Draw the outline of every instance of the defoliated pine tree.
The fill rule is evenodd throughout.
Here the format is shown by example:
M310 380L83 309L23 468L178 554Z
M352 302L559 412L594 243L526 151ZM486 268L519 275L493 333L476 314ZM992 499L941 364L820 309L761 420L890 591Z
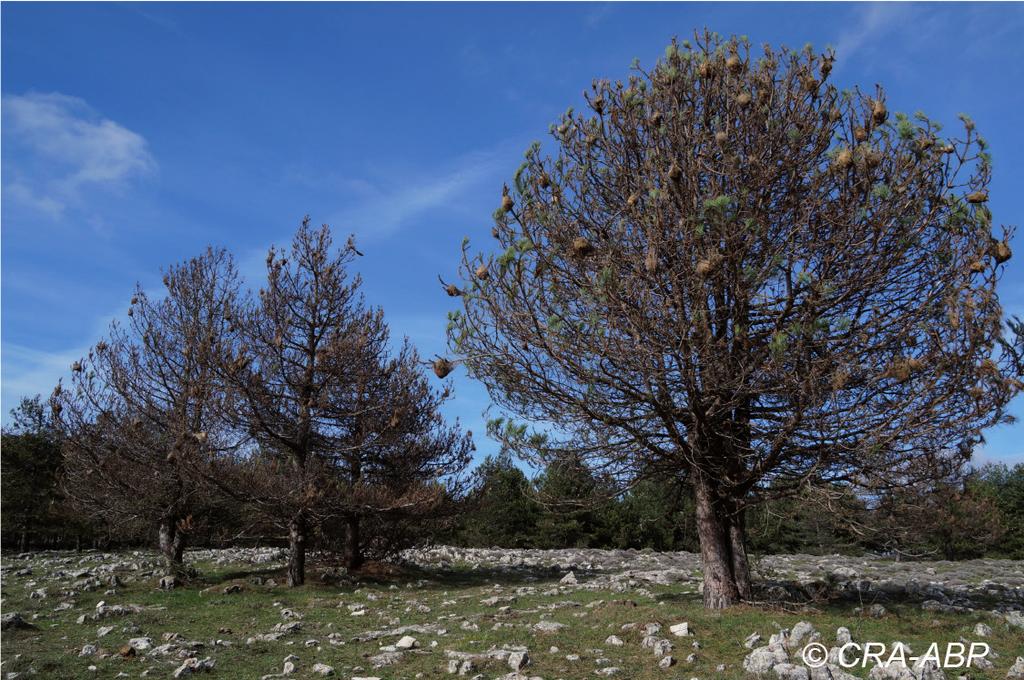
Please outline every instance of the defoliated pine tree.
M883 91L841 91L828 81L834 55L784 49L751 50L746 39L726 39L704 32L692 44L673 42L653 69L635 71L626 81L596 81L586 98L588 111L569 110L552 129L552 152L531 146L495 214L495 249L464 249L459 282L447 288L463 302L448 324L451 357L440 367L445 374L460 360L508 415L550 426L546 437L508 427L506 446L541 460L576 455L611 477L631 478L654 465L675 470L692 485L705 582L704 601L708 608L728 607L751 595L743 526L746 507L773 496L793 493L812 483L854 485L875 490L954 465L969 455L983 428L998 422L1019 385L1010 375L1009 353L997 351L1004 330L996 286L1009 255L1008 230L994 232L988 203L991 168L985 141L965 116L960 133L948 134L922 114L890 114Z
M156 533L169 580L176 582L184 573L183 552L194 523L209 509L211 499L197 472L222 442L219 435L224 393L216 368L220 346L230 342L231 324L224 317L224 309L233 305L240 283L231 258L227 251L210 249L202 255L170 268L164 273L164 295L151 297L140 286L132 297L127 323L113 322L107 338L96 343L84 359L73 363L70 385L59 384L50 399L55 421L60 430L64 462L64 489L74 504L130 536L131 532Z

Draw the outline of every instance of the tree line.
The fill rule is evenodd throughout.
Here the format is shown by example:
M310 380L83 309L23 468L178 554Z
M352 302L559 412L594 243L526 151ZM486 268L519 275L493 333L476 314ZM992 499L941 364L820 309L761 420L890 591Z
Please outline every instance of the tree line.
M699 551L692 493L681 479L649 479L626 490L598 478L580 463L555 463L532 477L506 452L485 458L473 470L458 494L445 498L449 512L405 527L378 521L366 529L375 557L389 556L418 542L437 541L466 547L548 549L579 548ZM748 547L754 555L805 553L816 554L880 554L899 559L971 559L983 557L1024 560L1024 465L989 464L928 486L868 499L844 493L842 503L822 504L827 495L810 488L799 496L760 505L748 521ZM60 443L39 397L21 401L3 435L3 544L6 549L18 549L145 546L154 540L153 528L106 521L103 515L81 515L61 486L62 457ZM189 540L198 546L285 544L273 525L250 519L244 504L224 498L215 522L193 522ZM313 533L312 548L345 554L346 525L319 525Z
M934 484L870 499L846 492L841 503L822 504L827 495L810 488L798 496L777 500L758 507L748 520L748 547L756 555L799 553L824 554L882 554L898 559L969 559L983 557L1024 559L1024 465L987 464ZM452 543L468 547L649 549L659 551L684 550L699 551L692 490L680 479L648 479L626 490L593 475L586 466L561 461L544 469L531 480L507 453L486 458L474 471L459 522L443 537Z

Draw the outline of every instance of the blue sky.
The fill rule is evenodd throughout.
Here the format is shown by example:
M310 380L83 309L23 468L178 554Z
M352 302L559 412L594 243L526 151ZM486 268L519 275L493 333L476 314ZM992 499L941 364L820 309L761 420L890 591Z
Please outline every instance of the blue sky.
M353 231L366 256L357 261L369 302L383 306L395 335L408 335L425 356L443 351L445 312L451 307L435 276L454 272L462 236L487 242L491 212L530 140L546 138L547 127L570 105L578 105L592 77L624 78L634 57L649 66L674 34L685 38L703 25L725 34L747 34L755 44L835 46L839 56L833 78L843 86L884 84L892 110L922 110L951 126L960 110L970 113L992 146L995 170L991 203L997 223L1024 225L1021 195L1024 177L1024 5L1018 4L479 4L4 4L2 10L2 406L4 417L22 395L48 391L114 318L124 314L135 282L157 289L161 267L199 253L208 242L232 248L250 279L257 282L267 247L287 241L304 214L333 226L338 240ZM459 371L449 412L475 431L481 455L496 449L482 434L487 394ZM1024 424L992 430L980 460L1024 461ZM1024 263L1013 260L1001 285L1006 312L1024 314Z

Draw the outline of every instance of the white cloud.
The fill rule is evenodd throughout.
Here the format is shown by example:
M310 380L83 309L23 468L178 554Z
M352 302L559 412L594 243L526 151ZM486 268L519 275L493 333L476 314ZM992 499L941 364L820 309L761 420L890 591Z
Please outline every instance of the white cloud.
M4 198L30 210L54 217L59 216L69 204L77 203L86 191L99 188L117 189L133 178L152 173L157 166L142 136L111 120L102 118L81 99L57 93L29 93L21 95L3 95L2 100L5 184L3 188Z

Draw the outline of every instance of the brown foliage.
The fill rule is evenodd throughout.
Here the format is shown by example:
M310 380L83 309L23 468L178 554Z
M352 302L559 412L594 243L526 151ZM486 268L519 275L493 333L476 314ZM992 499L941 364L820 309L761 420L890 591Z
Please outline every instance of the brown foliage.
M350 527L346 541L350 567L359 566L364 541L359 524L365 516L390 519L428 517L439 512L447 497L445 483L454 481L468 462L469 438L446 426L437 410L448 395L430 390L415 352L407 343L393 359L388 352L388 330L381 311L366 307L359 291L360 279L348 277L347 267L358 253L350 240L346 249L333 250L329 228L312 229L306 218L286 254L271 250L267 260L267 282L256 300L245 300L231 312L239 324L239 338L221 357L221 371L236 408L228 415L235 429L249 436L235 456L217 461L207 475L226 492L249 503L265 519L288 531L290 544L289 584L303 583L305 552L312 531L340 521Z
M122 532L152 533L157 529L170 576L181 574L181 555L187 534L193 529L193 517L208 510L212 500L194 475L195 468L212 455L220 442L209 434L215 429L224 398L215 371L220 345L233 332L223 312L237 294L238 280L229 254L211 249L201 256L170 268L164 276L165 296L152 300L140 286L132 298L128 324L112 323L108 338L97 343L86 359L73 363L70 387L58 385L50 401L62 433L66 492L80 507L119 527Z

